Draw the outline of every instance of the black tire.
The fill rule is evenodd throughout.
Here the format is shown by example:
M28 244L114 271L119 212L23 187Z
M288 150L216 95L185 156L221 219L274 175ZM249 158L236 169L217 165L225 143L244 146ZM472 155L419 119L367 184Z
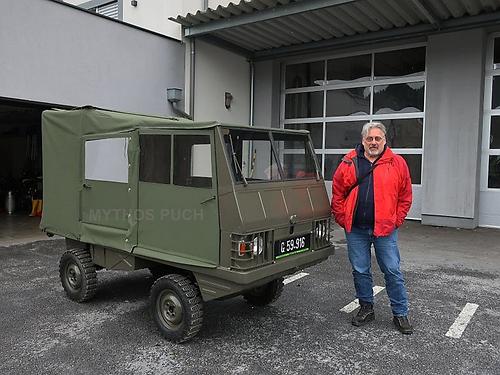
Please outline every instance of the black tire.
M244 299L250 304L256 306L264 306L274 302L281 296L284 286L283 282L283 278L279 278L261 286L248 291L243 294Z
M90 253L87 249L72 249L65 252L60 259L59 268L60 280L65 291L69 298L75 301L80 302L87 301L94 297L97 290L97 277L95 265L93 264Z
M187 277L177 274L169 274L156 280L151 288L150 299L151 313L162 335L167 339L175 343L179 343L187 341L193 338L201 329L203 320L203 304L198 287Z

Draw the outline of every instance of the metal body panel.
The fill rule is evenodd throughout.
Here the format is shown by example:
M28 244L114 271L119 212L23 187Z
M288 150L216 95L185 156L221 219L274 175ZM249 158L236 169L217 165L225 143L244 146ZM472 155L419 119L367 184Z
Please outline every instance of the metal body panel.
M132 270L161 264L173 272L190 273L198 283L204 300L232 296L327 259L334 251L326 231L330 218L330 208L323 180L316 169L314 176L304 179L286 180L283 173L280 180L247 184L237 183L228 162L228 151L222 135L229 129L242 128L218 123L196 123L119 113L86 108L72 111L44 111L43 131L44 175L46 204L41 224L42 230L64 236L90 248L94 262L100 266L112 269ZM124 183L85 179L85 140L128 137L128 180ZM142 134L153 136L170 135L171 157L168 161L170 169L163 182L149 182L147 177L139 182L141 163L141 139ZM194 155L195 143L205 135L211 143L199 141L201 145L209 145L211 164L206 163L206 153ZM304 239L304 244L283 254L280 244L298 236ZM186 135L198 137L178 148L180 155L175 154L176 137ZM182 163L189 169L183 177L176 181L175 167ZM307 132L282 130L274 132L305 136ZM306 136L305 147L312 148L310 138ZM62 164L69 170L67 174L60 170ZM202 184L190 185L192 181ZM177 172L181 176L183 169Z

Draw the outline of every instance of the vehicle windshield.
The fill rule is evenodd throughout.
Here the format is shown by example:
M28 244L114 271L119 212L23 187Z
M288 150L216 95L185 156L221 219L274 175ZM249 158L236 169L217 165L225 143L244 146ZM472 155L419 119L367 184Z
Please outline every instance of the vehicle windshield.
M229 157L232 172L237 182L245 183L282 180L308 179L315 178L320 175L316 169L315 158L309 145L309 137L305 134L294 134L277 132L234 129L230 129L224 137L225 144Z

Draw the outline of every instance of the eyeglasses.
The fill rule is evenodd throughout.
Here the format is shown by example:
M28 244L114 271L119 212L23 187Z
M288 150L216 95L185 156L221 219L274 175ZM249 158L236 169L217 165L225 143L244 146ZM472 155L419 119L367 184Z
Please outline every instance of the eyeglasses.
M377 142L381 142L384 138L385 137L377 136L373 137L371 136L367 136L369 137L365 137L365 139L367 142L371 142L375 140Z

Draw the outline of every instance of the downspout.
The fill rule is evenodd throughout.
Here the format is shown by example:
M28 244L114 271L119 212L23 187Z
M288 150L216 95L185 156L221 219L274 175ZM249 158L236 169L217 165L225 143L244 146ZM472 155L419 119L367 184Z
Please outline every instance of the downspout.
M255 81L255 69L254 62L253 60L249 60L250 68L250 112L249 125L252 126L254 125L254 101Z
M195 87L195 38L194 38L190 40L190 93L190 102L189 100L190 106L189 112L190 114L192 119L194 119L194 112L195 108L194 103L195 97L194 93Z

